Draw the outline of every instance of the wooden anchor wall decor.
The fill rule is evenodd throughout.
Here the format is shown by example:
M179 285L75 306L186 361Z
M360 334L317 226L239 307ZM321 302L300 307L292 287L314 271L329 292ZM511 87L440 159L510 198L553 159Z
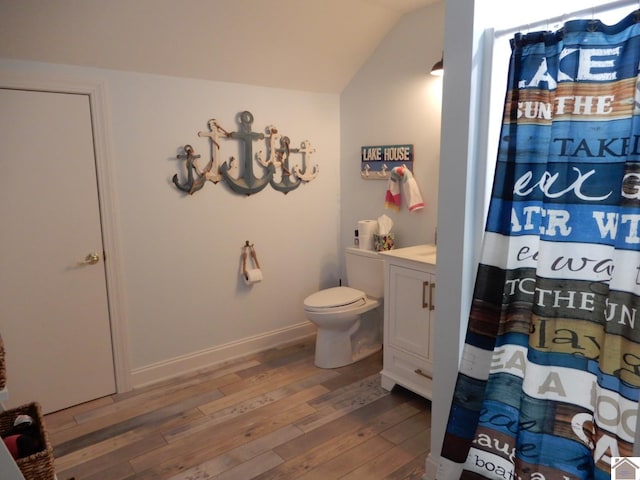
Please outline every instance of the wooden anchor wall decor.
M289 137L281 135L276 127L271 125L265 128L265 134L251 130L254 118L251 112L245 111L238 114L239 126L238 131L230 132L223 128L216 119L210 119L207 124L209 132L198 132L198 136L210 139L210 159L204 168L198 163L201 155L197 155L193 147L188 144L183 147L183 152L176 157L186 162L186 171L187 177L184 183L180 182L177 173L173 177L173 182L178 189L191 195L203 188L206 182L210 181L215 184L224 180L235 193L249 195L259 192L269 185L276 190L285 194L314 179L319 174L319 165L310 166L310 157L315 151L308 140L304 140L298 148L291 148ZM241 145L240 151L242 157L239 161L232 156L228 161L220 163L219 156L221 138L238 140ZM266 140L267 156L260 150L253 156L253 142ZM292 153L301 155L301 163L292 166L290 162ZM257 177L254 172L254 165L262 170L262 175Z

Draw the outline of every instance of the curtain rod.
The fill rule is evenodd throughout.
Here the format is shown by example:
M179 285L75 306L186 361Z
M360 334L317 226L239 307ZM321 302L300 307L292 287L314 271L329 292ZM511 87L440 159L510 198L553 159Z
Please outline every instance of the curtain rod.
M512 35L524 29L535 29L557 23L563 23L572 17L598 14L605 11L615 8L619 8L627 6L636 5L640 8L640 0L617 0L603 4L567 13L550 18L531 23L509 28L507 29L494 31L494 37L501 37L507 35Z

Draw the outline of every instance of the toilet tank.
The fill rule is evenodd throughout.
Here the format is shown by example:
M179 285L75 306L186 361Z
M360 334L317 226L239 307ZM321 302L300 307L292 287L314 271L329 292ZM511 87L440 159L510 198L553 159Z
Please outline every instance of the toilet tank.
M378 253L374 251L361 249L352 247L348 247L345 252L347 283L349 287L364 291L369 296L373 298L383 298L384 294L384 262Z

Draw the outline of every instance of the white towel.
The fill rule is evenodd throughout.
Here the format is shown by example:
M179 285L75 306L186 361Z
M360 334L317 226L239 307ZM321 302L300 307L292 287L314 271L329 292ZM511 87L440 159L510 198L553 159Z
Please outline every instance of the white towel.
M421 195L419 188L415 179L410 171L406 170L405 176L405 180L403 184L403 191L405 195L409 211L415 211L424 208L425 204Z
M408 208L410 212L424 208L425 204L416 181L411 172L405 165L393 168L390 175L385 198L385 207L398 211L401 205L400 185L402 187L402 191L405 197Z

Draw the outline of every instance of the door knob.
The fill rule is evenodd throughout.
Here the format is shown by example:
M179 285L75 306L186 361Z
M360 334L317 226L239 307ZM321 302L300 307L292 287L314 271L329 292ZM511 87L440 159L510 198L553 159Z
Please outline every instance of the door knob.
M80 265L92 265L98 263L100 259L99 255L97 253L93 252L94 253L90 253L81 261L77 263Z

